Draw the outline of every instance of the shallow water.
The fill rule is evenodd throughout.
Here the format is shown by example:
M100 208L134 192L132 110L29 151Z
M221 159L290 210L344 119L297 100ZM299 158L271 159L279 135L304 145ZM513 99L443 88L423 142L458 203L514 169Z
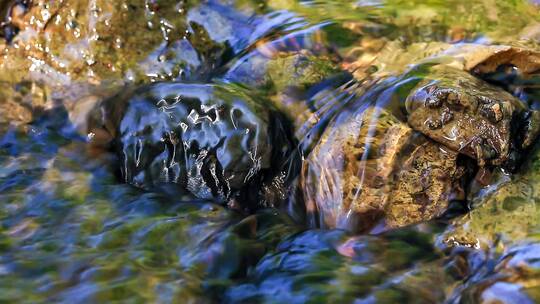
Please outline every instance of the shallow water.
M0 11L11 12L8 4L25 13L5 24L0 45L0 268L0 302L122 302L197 303L228 302L306 303L484 302L523 303L540 301L540 160L536 140L514 173L495 167L489 185L466 187L466 196L436 215L414 220L408 210L392 222L379 213L356 218L338 202L347 201L340 188L312 191L314 199L302 192L306 164L322 164L320 171L337 168L337 174L329 174L340 182L347 167L321 161L339 139L346 143L350 135L365 139L360 161L379 161L383 156L371 151L380 144L372 140L392 126L406 123L406 99L413 87L432 73L424 58L441 49L472 43L479 45L511 45L537 50L540 42L540 8L535 1L155 1L88 1L6 1ZM525 80L520 73L493 73L480 76L513 94L527 106L537 108L538 70ZM376 106L396 117L387 124L385 113L371 114L367 109ZM309 206L319 206L323 197L326 214L311 211ZM217 156L213 162L201 161L209 150ZM184 82L179 85L151 85L160 81ZM125 131L120 142L110 139ZM359 118L370 119L370 124L359 124ZM369 167L361 167L362 173L369 177ZM236 186L250 180L248 189ZM216 105L228 112L212 112ZM148 132L147 124L155 127L156 133Z

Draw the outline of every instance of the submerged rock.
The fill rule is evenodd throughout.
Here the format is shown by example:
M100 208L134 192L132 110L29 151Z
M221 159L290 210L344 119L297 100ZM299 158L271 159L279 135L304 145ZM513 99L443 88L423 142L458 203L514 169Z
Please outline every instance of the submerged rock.
M324 89L324 82L333 77L343 74L339 67L339 56L329 45L326 36L323 31L325 25L317 25L301 31L291 33L276 40L260 41L252 51L233 61L227 69L221 80L230 83L238 83L262 91L269 96L275 106L283 112L293 123L296 130L300 128L312 114L309 103L310 96Z
M491 250L500 254L508 246L512 245L518 240L524 240L533 235L540 227L538 220L540 216L540 188L538 184L540 177L540 155L537 145L531 155L523 165L521 172L513 175L509 175L498 172L493 172L492 183L488 186L481 187L469 195L469 200L473 209L467 215L454 219L443 235L443 240L448 247L463 246L475 247L484 250Z
M464 285L456 289L453 298L453 303L476 303L480 302L493 303L536 303L540 298L540 285L539 281L540 275L540 266L539 262L540 256L540 243L537 241L529 241L509 247L500 258L490 261L492 263L485 263L478 273L472 275Z
M90 130L93 134L108 133L104 136L111 139L122 165L122 178L128 183L144 188L153 188L165 183L174 183L198 197L226 202L232 206L253 207L260 205L272 205L283 199L287 192L287 181L294 172L290 157L295 146L286 123L270 104L234 86L164 83L159 83L139 88L133 92L125 93L111 99L95 111L95 119L90 125Z
M338 227L356 231L377 231L381 229L395 228L432 219L443 215L452 201L465 201L467 185L477 168L469 159L475 159L485 174L485 166L500 166L514 171L519 166L521 157L538 135L538 114L528 103L506 91L470 74L472 70L478 71L489 62L491 66L507 62L492 56L511 47L474 47L466 43L461 48L438 43L422 54L403 58L379 58L377 63L381 69L364 79L358 79L358 93L340 91L349 97L333 111L325 110L322 104L306 122L315 132L308 131L303 134L316 136L308 141L316 143L303 165L302 186L307 212L312 215L311 225L330 228ZM520 59L524 70L531 71L535 65L532 51ZM401 64L408 59L417 61L405 71L397 69L396 59ZM325 121L321 129L320 121Z
M257 49L236 60L224 75L223 79L228 82L240 83L258 88L266 89L274 93L281 93L291 86L306 89L318 83L330 75L338 71L337 58L324 49L323 43L318 35L318 29L312 29L312 32L304 33L302 37L287 36L278 41L260 45ZM299 39L301 42L291 42Z
M289 237L282 241L274 251L267 254L248 274L248 279L230 287L225 294L225 303L272 303L278 302L301 303L331 299L341 303L372 303L376 302L391 303L399 302L434 303L443 302L445 298L444 287L449 286L451 281L445 274L439 262L432 262L440 254L430 245L429 237L422 233L408 231L392 235L376 236L349 236L346 232L334 230L330 231L310 230ZM439 288L432 288L434 283Z
M314 215L315 226L344 228L355 231L363 231L370 230L378 224L382 225L379 229L394 228L429 220L443 214L451 200L464 200L463 182L465 168L458 164L457 154L441 145L432 141L417 133L386 110L375 106L366 109L362 107L355 111L344 111L336 116L321 137L320 141L305 161L303 172L304 196L308 213Z
M24 81L12 86L6 83L0 82L0 112L4 114L0 118L0 123L10 123L14 125L17 125L29 123L45 110L45 106L50 104L50 91L45 87L33 82Z
M7 42L11 42L11 41L15 36L18 33L21 19L28 10L31 4L31 0L12 0L10 1L3 1L0 5L0 25L0 37L4 38Z

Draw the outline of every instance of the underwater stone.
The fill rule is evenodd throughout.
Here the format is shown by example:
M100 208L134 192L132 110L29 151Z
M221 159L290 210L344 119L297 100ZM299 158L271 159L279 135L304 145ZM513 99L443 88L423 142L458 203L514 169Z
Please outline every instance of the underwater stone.
M306 201L306 208L314 226L329 228L343 228L354 231L363 232L375 229L391 229L429 220L441 216L446 210L450 201L464 199L463 182L466 176L466 170L458 162L458 154L414 131L386 110L375 106L361 108L354 112L344 111L336 116L322 135L319 143L307 158L302 171L304 197Z

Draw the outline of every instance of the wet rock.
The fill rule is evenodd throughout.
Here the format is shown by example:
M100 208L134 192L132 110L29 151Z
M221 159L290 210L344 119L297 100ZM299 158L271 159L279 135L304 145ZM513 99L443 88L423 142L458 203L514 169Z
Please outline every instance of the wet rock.
M319 55L310 50L298 45L299 49L289 49L285 48L277 49L271 49L276 46L268 44L240 59L234 63L224 76L224 81L241 83L259 88L268 89L274 92L282 92L289 87L298 87L304 89L316 84L325 78L338 71L335 59L328 55ZM299 37L289 37L286 39L299 39Z
M540 127L539 119L540 113L540 105L538 102L540 95L538 88L540 64L540 52L534 49L510 48L498 52L487 58L472 68L472 74L488 82L501 87L508 91L528 105L531 110L526 124L524 127L525 134L522 139L523 147L530 146L534 141Z
M208 284L245 276L246 272L269 250L288 235L295 233L299 228L273 209L264 210L246 217L229 209L178 190L152 192L144 191L118 182L109 169L110 161L102 161L85 153L87 144L79 139L68 140L52 128L35 126L6 127L0 123L0 210L2 229L0 236L1 259L7 266L1 267L0 286L13 286L14 290L0 295L0 301L19 302L30 297L36 301L70 302L74 301L91 302L97 299L143 302L163 301L170 302L180 298L199 303L217 302L219 288L207 289ZM66 254L51 254L52 250ZM32 249L29 255L23 248Z
M519 69L519 74L530 75L537 73L540 68L540 54L537 50L511 47L500 51L493 54L476 65L472 70L473 73L480 76L495 72L502 67L514 67L515 69Z
M243 52L265 36L275 34L281 31L291 31L300 27L299 23L302 19L290 12L273 13L266 15L253 13L258 6L248 2L241 4L242 9L236 9L236 3L219 3L215 1L200 3L187 3L167 0L148 3L144 1L80 1L76 2L52 1L28 1L6 1L0 8L9 13L13 11L12 7L24 7L16 10L19 17L13 18L6 24L17 27L19 32L10 43L0 43L0 69L7 72L0 75L0 79L7 79L7 73L16 75L18 80L23 77L35 79L40 76L50 85L64 85L72 81L87 81L97 85L102 79L122 79L127 82L172 81L190 80L205 81L215 76L217 71L235 55Z
M498 260L493 268L485 275L481 277L473 277L463 290L459 290L460 295L456 295L456 299L463 303L487 302L488 303L536 303L540 298L539 287L539 274L540 266L538 262L540 257L540 244L537 242L528 242L513 246L507 249L502 257Z
M84 81L98 84L105 79L121 79L127 82L141 82L170 80L207 79L212 69L222 64L225 54L230 48L225 41L212 40L204 27L186 15L191 9L202 10L209 5L180 3L176 1L161 1L151 4L138 1L118 1L114 2L97 0L72 2L58 1L35 1L17 18L10 21L9 26L18 28L19 32L10 43L0 44L2 80L7 78L41 80L49 85L58 87L78 81ZM21 3L28 1L6 1ZM19 7L23 4L17 4L13 7ZM228 18L223 22L231 22Z
M12 85L0 81L0 112L3 114L0 117L0 123L7 123L15 125L26 124L31 122L38 117L45 109L45 107L51 105L51 93L48 88L33 82L25 81Z
M448 286L450 282L437 263L428 263L437 254L422 233L404 232L399 234L379 237L365 236L350 236L342 231L330 231L310 230L290 237L282 241L274 251L267 254L248 275L248 279L228 289L225 295L225 302L251 302L270 303L278 301L283 302L300 303L316 299L323 301L330 298L340 302L410 302L427 303L440 302L445 299L444 286ZM410 265L410 259L414 259L416 264Z
M385 209L387 225L392 228L400 227L414 223L423 222L441 216L447 209L449 202L456 200L464 201L465 197L464 185L466 169L458 161L458 154L442 146L426 141L412 150L408 156L399 160L396 164L403 167L397 169L394 178L394 186L389 195L390 199Z
M221 80L231 83L239 83L262 91L271 96L271 100L294 124L297 130L303 125L312 113L313 107L310 108L309 101L310 97L330 86L324 82L340 83L340 81L328 80L343 73L338 67L339 56L329 47L324 34L318 25L299 32L294 32L277 40L263 41L259 42L254 50L232 62L223 76Z
M291 138L290 131L282 118L267 102L234 86L163 83L146 86L113 98L106 102L95 112L94 121L90 123L90 132L96 134L105 132L113 140L122 168L122 178L127 182L143 188L152 188L164 183L173 183L200 198L212 199L242 208L276 204L286 196L288 179L296 174L289 170L289 158L295 145Z
M530 115L527 107L521 101L502 89L492 86L469 74L455 69L439 67L433 70L418 86L409 96L406 102L408 114L408 122L412 128L453 150L477 159L479 165L501 165L510 168L515 168L519 152L524 148L520 140L525 136L519 134ZM537 134L530 135L535 138Z
M500 166L505 169L516 170L523 156L538 135L538 114L524 101L504 90L468 73L489 63L502 61L496 58L498 53L513 48L502 46L477 47L471 44L453 46L442 43L421 43L408 48L409 52L392 52L391 44L373 64L381 68L358 80L360 84L359 94L346 94L353 100L357 98L362 101L346 101L345 106L337 104L338 111L315 111L305 125L317 132L306 131L305 135L315 135L310 141L316 143L306 161L303 172L303 188L308 212L314 215L313 224L325 227L341 227L354 230L370 230L379 222L382 229L398 227L442 216L451 201L465 200L465 183L476 166L468 161L468 157L475 158L479 166ZM522 51L521 59L507 59L524 67L529 72L535 64L534 52ZM374 103L380 104L376 111L369 112ZM387 82L392 89L380 91ZM416 60L416 65L406 66ZM324 109L324 104L314 108ZM386 112L381 116L377 111ZM424 134L428 139L415 133ZM336 103L329 102L333 108Z
M495 183L472 199L472 204L475 208L467 215L454 220L444 235L445 243L449 246L465 246L478 248L499 250L506 245L525 238L529 235L531 228L535 227L538 216L538 206L529 180L518 178L514 181L503 181L499 184Z
M468 199L473 209L467 215L454 219L443 235L443 239L448 246L469 246L485 250L490 249L501 254L503 249L518 241L525 240L536 230L540 228L538 221L540 214L540 188L538 184L540 177L540 156L537 146L523 165L521 172L513 175L508 175L496 170L492 174L490 183L486 186L472 185Z
M458 162L457 154L441 145L432 141L417 133L386 110L376 106L366 107L347 109L336 115L323 134L318 144L307 158L302 171L304 195L307 210L313 217L314 225L324 227L338 227L356 231L369 231L379 224L378 229L389 229L429 220L443 214L451 200L464 200L462 184L465 177L465 170Z
M538 198L540 193L538 185L539 175L539 155L537 149L523 166L523 170L519 174L509 175L496 171L492 173L492 180L489 186L478 187L470 196L470 203L473 208L469 213L453 220L440 237L443 246L457 250L465 250L470 253L466 258L470 268L464 279L464 284L456 288L453 293L453 302L472 303L482 301L532 303L539 300L538 287L538 238L540 211Z
M19 27L21 22L21 18L27 13L30 8L31 2L30 0L14 0L10 1L3 1L0 5L0 19L0 28L0 37L3 37L8 43L12 41L15 36L19 31Z

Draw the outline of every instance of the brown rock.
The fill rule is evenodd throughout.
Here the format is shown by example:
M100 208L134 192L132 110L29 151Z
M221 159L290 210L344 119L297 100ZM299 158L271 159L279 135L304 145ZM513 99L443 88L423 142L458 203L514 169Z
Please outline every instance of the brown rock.
M308 212L319 226L330 228L338 227L356 231L370 230L380 223L385 223L384 228L393 228L428 220L441 215L446 209L450 200L463 198L463 192L459 187L464 170L457 166L457 153L453 152L417 133L384 109L372 106L352 112L344 111L331 122L322 136L319 143L305 161L302 176L303 191Z
M457 153L443 146L422 138L419 145L414 147L412 153L404 153L394 170L393 185L389 201L385 209L387 227L399 227L420 222L442 215L446 209L449 201L456 199L461 200L465 199L465 194L459 182L464 174L464 168L457 166Z
M517 150L517 144L512 136L520 125L524 124L522 120L527 109L518 99L502 89L488 84L483 81L472 76L466 72L450 68L439 67L422 82L416 88L409 96L406 103L409 114L408 121L413 129L442 144L453 150L477 159L479 164L504 165L509 159L513 150Z

